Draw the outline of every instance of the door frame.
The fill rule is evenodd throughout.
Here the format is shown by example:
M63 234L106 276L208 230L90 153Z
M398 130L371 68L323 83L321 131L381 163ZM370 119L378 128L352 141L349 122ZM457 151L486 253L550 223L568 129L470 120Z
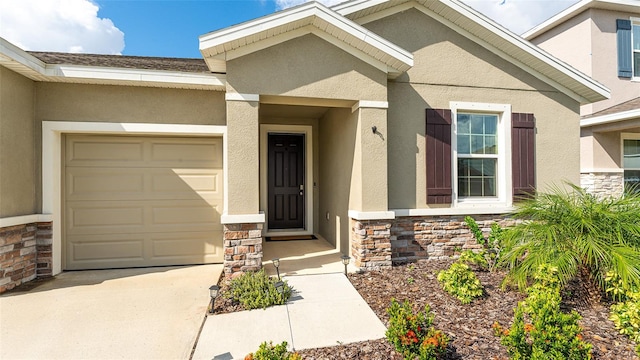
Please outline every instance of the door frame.
M290 125L268 124L260 124L260 208L265 214L265 226L263 232L263 236L306 235L310 235L314 233L313 222L314 187L313 184L313 150L312 126L308 125ZM305 174L304 185L305 193L304 206L305 212L304 227L302 230L274 229L269 229L268 215L268 135L273 133L278 134L303 134L305 138Z

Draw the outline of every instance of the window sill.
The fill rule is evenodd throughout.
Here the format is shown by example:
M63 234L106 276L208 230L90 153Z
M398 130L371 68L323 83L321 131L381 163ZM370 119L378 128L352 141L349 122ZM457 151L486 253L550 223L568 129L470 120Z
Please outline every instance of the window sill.
M409 216L428 216L451 215L478 215L511 213L515 211L515 207L502 205L496 206L475 204L475 206L462 206L443 208L406 209L394 209L396 217Z

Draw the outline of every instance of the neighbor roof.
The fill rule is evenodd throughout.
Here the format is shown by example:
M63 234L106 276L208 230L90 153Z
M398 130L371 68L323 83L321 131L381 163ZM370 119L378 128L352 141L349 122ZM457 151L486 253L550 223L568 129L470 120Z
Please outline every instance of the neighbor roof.
M458 0L354 0L333 6L332 9L340 14L361 24L392 14L394 10L403 11L410 7L414 7L437 20L450 27L455 31L480 44L490 51L546 82L582 103L595 102L609 98L610 92L608 88L517 35Z
M407 51L317 2L310 2L260 18L227 28L200 36L200 50L212 70L225 71L226 61L309 33L317 35L357 57L374 65L386 72L392 77L396 76L413 66L413 55Z
M625 12L640 13L640 1L636 0L583 0L578 2L531 29L522 34L522 37L528 40L531 40L536 37L574 17L587 10L592 8L617 11Z
M597 112L590 115L586 116L581 119L581 126L584 127L598 125L632 119L640 118L640 97L638 97Z

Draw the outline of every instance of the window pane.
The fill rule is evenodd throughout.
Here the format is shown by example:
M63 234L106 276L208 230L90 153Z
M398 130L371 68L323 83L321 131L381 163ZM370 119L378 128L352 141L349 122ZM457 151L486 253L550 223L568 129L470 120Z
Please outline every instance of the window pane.
M497 117L492 115L493 116L485 116L484 118L485 134L497 134Z
M471 152L474 154L484 154L484 137L482 136L474 135L472 136L471 137Z
M457 116L458 126L458 133L461 134L469 134L470 132L470 116L465 114L461 114Z
M462 154L470 154L470 139L469 135L458 135L457 140L457 148L459 153Z
M634 24L633 29L633 49L636 50L640 50L640 26L635 26Z
M485 139L485 154L497 154L496 137L494 136L486 136Z
M484 132L484 122L482 121L482 117L477 115L473 115L472 117L471 124L471 133L476 134L483 134Z
M640 140L635 140L625 139L623 143L624 152L623 157L623 167L631 169L640 169Z
M479 197L496 196L496 173L497 159L458 159L458 193L460 197Z
M634 71L634 75L635 77L639 77L640 75L640 52L634 52L633 55Z
M630 192L636 192L640 193L640 170L624 170L624 177L625 191Z

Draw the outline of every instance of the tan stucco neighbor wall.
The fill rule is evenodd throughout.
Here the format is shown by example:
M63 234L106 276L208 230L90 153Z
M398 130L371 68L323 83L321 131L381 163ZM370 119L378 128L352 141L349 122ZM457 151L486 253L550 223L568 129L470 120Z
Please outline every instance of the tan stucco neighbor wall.
M533 113L536 118L537 129L536 140L536 171L538 188L543 189L550 184L568 180L575 183L579 183L579 104L565 95L511 63L506 61L419 11L414 9L363 25L413 53L415 64L408 72L389 84L388 141L389 209L426 208L425 127L425 108L450 108L450 101L510 104L513 112ZM407 34L420 34L420 36L411 36Z
M349 253L350 222L348 212L355 193L354 189L361 180L355 176L356 165L354 161L356 150L357 114L351 112L351 109L337 108L329 110L319 122L319 145L321 154L319 160L319 191L321 195L319 199L319 233L330 242L337 245L338 249L345 254Z
M386 100L386 74L381 71L314 35L309 34L241 57L227 62L227 92L267 95L277 95L327 99Z
M37 171L34 111L35 95L34 82L4 67L0 67L0 218L38 213L39 202L36 201Z

